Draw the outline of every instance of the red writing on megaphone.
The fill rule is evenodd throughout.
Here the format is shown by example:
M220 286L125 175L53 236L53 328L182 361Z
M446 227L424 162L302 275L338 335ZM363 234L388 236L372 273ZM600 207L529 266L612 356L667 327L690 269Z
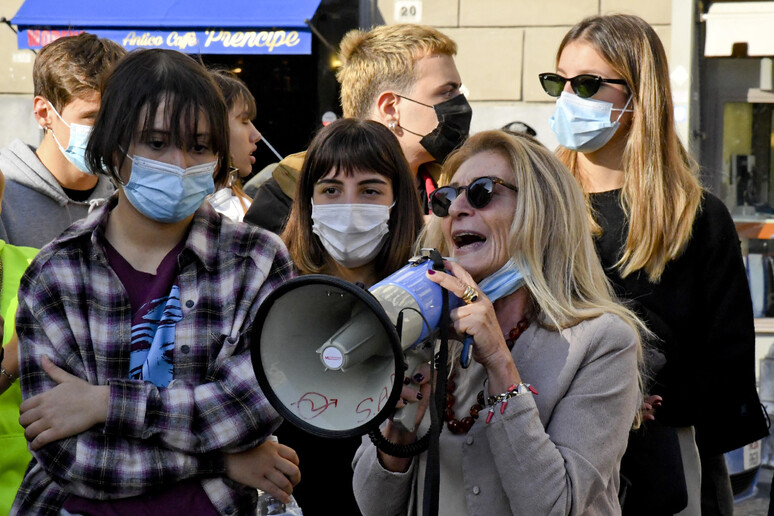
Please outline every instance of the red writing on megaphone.
M308 420L314 419L324 412L332 405L336 407L338 403L338 399L334 398L328 399L325 395L315 392L307 392L301 396L297 402L290 405L296 405L296 410L300 418Z

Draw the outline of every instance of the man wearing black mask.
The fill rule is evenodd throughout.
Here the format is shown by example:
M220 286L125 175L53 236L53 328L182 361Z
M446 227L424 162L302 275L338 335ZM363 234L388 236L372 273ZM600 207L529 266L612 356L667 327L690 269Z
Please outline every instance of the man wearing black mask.
M350 31L341 41L340 56L343 65L336 74L341 86L341 99L344 116L375 120L387 126L397 137L411 170L417 176L417 186L424 212L428 213L428 194L435 189L439 166L453 149L460 145L468 136L472 112L470 105L460 91L461 80L453 58L457 51L456 42L432 27L412 24L399 24L377 27L367 32L359 30ZM303 159L303 155L295 154L285 159L274 171L272 179L261 185L244 220L281 234L290 211L296 181Z

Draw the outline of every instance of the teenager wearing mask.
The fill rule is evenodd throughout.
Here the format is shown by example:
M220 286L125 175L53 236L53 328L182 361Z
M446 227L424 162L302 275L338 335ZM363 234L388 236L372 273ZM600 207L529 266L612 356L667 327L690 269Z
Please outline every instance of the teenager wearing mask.
M33 113L37 122L44 131L43 139L36 150L17 139L0 151L0 167L6 178L6 188L0 220L0 235L8 244L41 248L55 238L72 223L85 217L92 207L101 203L115 191L109 178L91 174L84 160L85 147L100 106L100 81L126 53L119 44L84 33L79 35L61 38L45 46L36 57L33 69L34 100Z
M23 401L19 416L34 457L15 500L12 514L107 514L246 514L257 512L257 487L286 502L299 478L296 455L290 448L265 440L281 421L259 388L252 369L249 350L250 328L259 304L274 288L294 275L286 249L275 235L220 217L204 199L214 191L214 176L228 172L227 112L223 98L209 73L188 55L169 50L137 50L123 60L104 84L102 106L86 151L88 166L120 184L116 197L73 226L38 255L21 281L17 321Z
M673 514L688 502L684 514L731 514L733 500L723 453L759 439L768 433L755 388L753 311L735 225L723 203L699 184L697 165L684 148L675 132L667 58L656 32L644 21L636 16L614 15L586 18L568 32L558 50L556 72L539 75L544 91L558 98L551 125L560 142L559 157L569 167L585 191L596 236L596 245L603 265L620 298L629 300L659 338L654 343L665 359L665 366L653 366L654 382L650 392L663 398L654 420L632 437L621 471L632 483L625 499L624 514ZM681 495L677 481L667 486L662 483L682 463L686 487ZM679 444L671 454L669 432L675 432Z
M443 162L450 152L467 138L472 114L470 106L460 91L461 79L453 60L458 48L453 40L432 27L412 24L400 24L373 28L368 32L356 29L346 34L340 45L341 67L336 76L341 86L341 100L344 117L376 121L388 127L396 136L414 177L424 212L429 213L427 195L435 189L440 169L438 164ZM295 194L298 172L289 162L282 167L277 167L272 178L259 189L245 220L276 232L282 232Z
M241 222L252 201L243 188L242 179L250 175L255 161L253 154L256 149L256 143L261 140L261 135L252 122L257 116L256 100L244 82L229 70L211 70L213 77L223 94L229 114L230 169L228 175L216 184L216 192L207 199L217 211L237 222Z
M422 225L422 217L412 175L396 138L387 128L377 122L355 119L339 119L321 130L311 143L303 165L290 219L282 237L300 274L324 273L369 287L407 264L414 241ZM330 440L309 435L285 423L277 433L280 441L296 450L300 460L303 481L293 493L306 516L327 515L333 506L337 514L359 514L352 491L352 458L360 443L360 438Z

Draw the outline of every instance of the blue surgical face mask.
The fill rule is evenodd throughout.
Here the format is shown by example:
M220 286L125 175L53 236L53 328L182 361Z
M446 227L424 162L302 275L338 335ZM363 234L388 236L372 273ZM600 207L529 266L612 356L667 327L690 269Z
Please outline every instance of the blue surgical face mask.
M632 112L632 109L627 109L632 99L631 94L623 109L617 109L613 107L613 103L587 98L583 98L571 93L563 92L557 100L555 110L549 122L561 145L566 148L580 152L592 152L601 148L611 139L618 129L620 119L624 112ZM611 121L611 111L621 111L616 121Z
M481 281L478 285L481 290L491 302L509 295L517 290L525 284L524 277L520 270L513 260L509 259L502 267L492 274Z
M58 118L70 129L70 135L67 148L63 148L55 133L50 129L51 133L61 152L76 168L82 172L92 174L85 160L85 152L89 137L93 127L74 123L68 124L49 101L49 105Z
M169 223L179 222L195 212L208 195L212 194L214 190L213 174L218 162L215 161L185 168L135 155L129 158L132 162L130 181L124 187L125 195L134 208L147 217L158 222Z

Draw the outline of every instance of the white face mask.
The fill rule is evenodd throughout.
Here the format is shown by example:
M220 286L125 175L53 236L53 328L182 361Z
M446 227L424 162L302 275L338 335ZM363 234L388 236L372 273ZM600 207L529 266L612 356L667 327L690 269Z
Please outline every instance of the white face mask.
M312 201L312 232L317 235L328 254L337 262L347 268L355 268L366 264L373 260L380 251L389 231L388 225L391 206L376 204L333 204L315 205Z

